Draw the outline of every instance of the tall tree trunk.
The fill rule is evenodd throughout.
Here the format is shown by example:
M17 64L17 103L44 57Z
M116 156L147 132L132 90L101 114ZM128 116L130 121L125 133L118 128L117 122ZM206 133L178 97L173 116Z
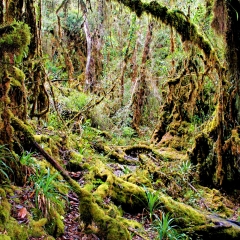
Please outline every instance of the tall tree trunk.
M132 126L140 135L139 126L141 120L143 108L147 98L148 92L148 88L146 80L147 76L146 77L146 72L147 66L146 66L148 59L149 61L150 50L150 46L152 39L153 26L153 22L151 22L148 26L148 31L147 33L143 52L141 65L140 70L140 75L137 88L135 93L133 97L133 102L132 106L133 110L133 117Z
M132 53L132 46L135 46L135 38L133 37L136 33L136 16L133 16L131 24L131 27L129 31L129 37L128 35L129 40L127 44L126 51L125 49L124 56L121 68L120 81L120 88L121 86L120 93L121 105L123 105L124 95L124 85L125 81L124 80L127 67L127 65L130 59L131 59Z
M55 36L56 41L58 46L62 51L64 57L66 69L68 74L68 80L69 86L71 86L73 81L73 77L74 69L70 55L69 55L67 47L62 40L62 33L61 20L59 14L58 16L59 11L63 8L66 9L66 7L69 2L69 0L64 0L61 4L56 11L56 13L58 21L58 31L57 36Z
M83 26L86 38L87 44L87 56L85 72L85 91L92 91L94 86L93 78L94 76L92 69L92 38L91 34L87 17L87 7L84 1L83 0L79 0L79 2L83 16L84 20Z

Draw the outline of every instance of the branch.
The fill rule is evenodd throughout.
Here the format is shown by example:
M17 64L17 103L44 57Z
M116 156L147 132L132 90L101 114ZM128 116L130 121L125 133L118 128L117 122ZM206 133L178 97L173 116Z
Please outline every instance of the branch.
M114 0L123 4L128 7L140 17L144 13L149 14L156 18L165 24L173 27L181 36L183 41L189 41L191 42L204 52L208 62L213 62L216 68L219 72L224 69L221 65L214 49L211 45L209 41L200 33L199 33L196 25L189 21L187 17L177 10L171 10L156 1L152 1L149 3L144 3L140 0Z

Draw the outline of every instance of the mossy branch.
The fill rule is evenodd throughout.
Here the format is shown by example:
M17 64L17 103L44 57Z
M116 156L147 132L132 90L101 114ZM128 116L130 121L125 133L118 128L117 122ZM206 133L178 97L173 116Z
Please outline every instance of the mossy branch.
M156 18L165 24L170 26L174 28L181 36L183 41L190 41L200 49L203 51L208 61L212 63L210 64L215 66L220 72L223 68L220 63L216 53L210 42L198 31L197 26L190 21L184 14L177 10L171 10L156 1L152 1L149 3L144 3L140 0L117 0L117 2L121 3L130 8L130 10L136 13L140 17L144 13L149 14Z

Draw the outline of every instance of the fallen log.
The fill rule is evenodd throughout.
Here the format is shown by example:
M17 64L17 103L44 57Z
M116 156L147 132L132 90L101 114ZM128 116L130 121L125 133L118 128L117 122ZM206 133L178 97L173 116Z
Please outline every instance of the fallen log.
M102 179L103 183L99 185L95 192L91 193L84 188L80 187L80 185L70 177L67 171L60 165L47 153L42 148L35 140L33 135L26 125L22 121L10 114L11 118L11 124L15 130L23 132L26 139L38 152L42 154L45 158L63 177L69 184L78 196L80 201L80 218L87 226L93 222L99 227L99 233L107 239L130 239L129 226L117 212L108 211L109 207L103 208L105 207L99 205L100 200L106 197L112 198L114 203L125 206L130 206L133 210L142 211L146 202L146 197L145 190L135 184L125 181L119 177L115 176L99 159L99 164L95 168L96 175ZM176 201L162 193L159 193L159 200L164 211L171 213L175 220L175 222L181 229L181 231L186 233L195 239L200 237L204 239L213 239L217 237L220 239L240 239L240 226L235 223L211 214L207 212L201 212L185 204Z

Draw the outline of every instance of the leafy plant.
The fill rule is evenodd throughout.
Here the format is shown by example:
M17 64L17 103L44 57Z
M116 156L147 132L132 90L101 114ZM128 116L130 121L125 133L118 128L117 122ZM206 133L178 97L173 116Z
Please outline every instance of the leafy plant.
M36 173L32 178L33 183L34 181L35 197L35 202L37 206L42 212L44 216L48 216L49 214L50 209L55 205L59 205L63 207L63 203L61 200L60 196L63 197L61 193L56 189L54 182L59 174L58 172L57 172L53 174L50 173L50 169L48 167L47 171L47 175L41 168L41 170L37 169Z
M20 158L20 162L22 165L33 166L34 164L34 162L32 156L33 153L26 151L24 151Z
M184 178L190 173L193 168L193 167L190 161L188 161L188 160L184 162L179 166L180 172L184 177Z
M9 175L11 174L14 175L14 173L10 165L10 164L14 162L15 160L14 156L13 156L8 148L4 145L0 145L0 179L10 181Z
M143 187L146 195L147 203L147 209L149 213L149 217L151 222L152 222L153 215L155 210L160 207L160 203L161 204L159 200L159 191L154 192L150 191L144 186Z
M123 168L123 172L124 174L128 174L132 172L131 171L128 166L124 166Z
M162 218L160 219L155 220L154 224L155 226L153 227L157 230L158 234L158 239L160 240L164 240L168 239L170 240L185 239L186 237L186 235L184 234L180 234L176 231L175 227L178 227L175 225L173 225L174 219L173 217L172 219L169 213L166 214L162 213Z
M123 136L126 137L133 137L134 133L135 135L135 130L130 127L124 127L122 128L123 134Z
M96 187L97 187L104 183L100 178L96 178L98 179L93 180L93 182L92 182L95 188Z

